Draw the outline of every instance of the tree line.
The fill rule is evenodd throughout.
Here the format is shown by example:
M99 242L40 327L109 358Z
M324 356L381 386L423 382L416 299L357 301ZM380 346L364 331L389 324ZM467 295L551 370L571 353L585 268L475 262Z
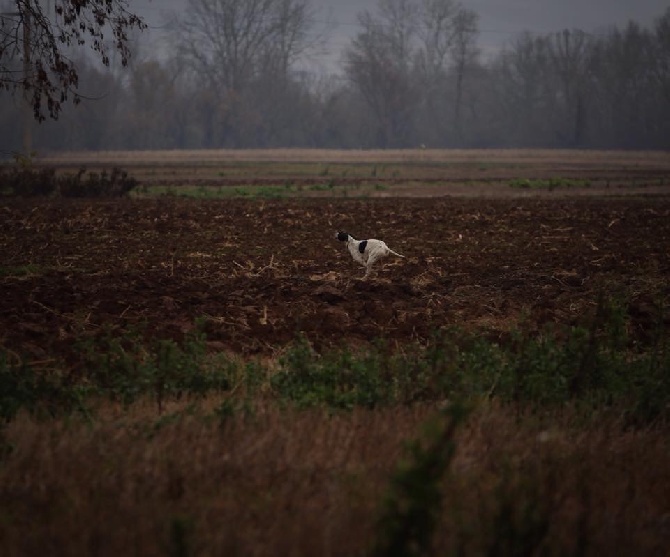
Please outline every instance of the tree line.
M105 53L107 66L79 53L76 57L78 104L57 101L57 120L48 119L33 127L35 149L173 149L287 147L356 148L544 147L569 148L666 149L670 147L670 8L647 27L634 22L596 34L577 29L545 34L521 33L491 58L482 57L478 42L478 15L455 0L379 0L374 10L363 10L358 16L358 31L344 48L339 65L328 73L306 69L305 59L314 57L321 43L310 0L189 0L186 11L174 17L168 31L170 42L160 57L140 50L116 63ZM0 151L18 150L21 143L21 95L0 90ZM14 48L15 67L20 67L21 51ZM12 21L2 18L4 37Z

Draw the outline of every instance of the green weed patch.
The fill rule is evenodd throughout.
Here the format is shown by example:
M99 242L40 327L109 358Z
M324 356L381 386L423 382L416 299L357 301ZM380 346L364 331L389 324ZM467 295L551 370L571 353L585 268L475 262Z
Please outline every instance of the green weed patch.
M81 345L81 360L69 368L54 364L47 370L4 355L0 360L1 416L9 421L19 409L69 412L81 407L88 400L101 397L129 405L141 398L152 397L160 413L166 400L233 390L247 400L266 395L301 408L320 407L345 410L455 400L474 402L494 399L521 407L540 410L560 409L569 403L593 412L612 407L620 409L633 426L667 421L670 416L670 361L661 334L651 346L631 347L620 311L601 305L590 327L574 327L560 332L547 330L535 335L518 329L506 343L493 342L474 334L452 329L436 333L426 345L411 345L392 351L383 340L364 350L336 349L316 353L306 337L300 337L274 363L234 360L222 354L207 354L204 335L195 332L180 343L170 340L143 341L140 334L116 337L108 333ZM236 406L230 402L223 412L228 412Z
M8 277L12 276L17 277L21 277L28 276L41 273L44 269L38 265L28 264L29 265L11 266L0 266L0 277Z
M508 183L510 187L520 189L542 189L553 190L559 188L587 188L591 186L591 181L587 179L552 178L546 179L537 179L517 178L519 179L510 180Z

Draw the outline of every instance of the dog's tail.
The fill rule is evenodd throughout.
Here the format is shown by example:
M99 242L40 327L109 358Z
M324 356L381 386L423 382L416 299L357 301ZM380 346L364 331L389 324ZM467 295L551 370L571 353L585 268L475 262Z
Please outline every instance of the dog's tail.
M405 256L401 254L400 254L389 248L388 247L389 252L399 257L404 258L405 258Z

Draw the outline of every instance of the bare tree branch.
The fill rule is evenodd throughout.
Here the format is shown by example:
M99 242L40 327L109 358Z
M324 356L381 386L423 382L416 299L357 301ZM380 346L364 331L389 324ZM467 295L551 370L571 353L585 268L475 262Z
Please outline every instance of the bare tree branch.
M30 101L35 119L42 122L47 116L57 120L63 104L71 96L74 103L78 103L81 97L76 93L79 77L76 65L67 55L70 48L90 47L104 65L109 66L112 51L119 54L122 65L126 66L131 55L128 32L133 29L143 30L147 26L139 17L130 12L127 0L55 0L54 15L46 13L39 0L12 0L0 9L3 13L0 25L0 87L14 92L21 91Z

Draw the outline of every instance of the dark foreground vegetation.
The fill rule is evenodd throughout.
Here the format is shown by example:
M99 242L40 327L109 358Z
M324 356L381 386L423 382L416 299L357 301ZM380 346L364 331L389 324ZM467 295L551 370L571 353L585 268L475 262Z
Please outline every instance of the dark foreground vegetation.
M31 555L56 544L67 555L137 553L145 554L446 555L616 554L661 555L668 542L670 365L662 332L664 318L661 309L651 344L631 346L620 309L601 303L588 328L529 335L519 329L503 345L457 331L443 331L424 346L407 346L393 353L382 340L364 351L341 349L318 354L304 337L296 340L276 361L248 360L206 352L203 336L194 335L181 345L165 339L146 345L139 338L106 338L83 348L80 370L75 377L53 362L22 363L6 350L0 361L2 429L0 472L0 534L5 555Z
M522 186L489 184L491 198L281 199L258 196L241 199L12 197L0 197L0 545L1 555L288 555L664 555L670 544L670 367L669 343L670 210L661 169L651 179L655 189L642 188L648 178L620 176L599 188L552 182L552 198L534 181L559 174L550 169L530 174L514 168ZM387 240L407 258L387 261L368 282L331 235L336 226Z
M437 332L424 344L407 344L395 349L381 337L365 349L352 350L345 347L316 352L306 337L300 336L275 361L245 360L222 353L208 353L205 335L197 331L180 343L167 339L155 339L147 343L141 331L120 337L104 333L98 339L78 342L79 359L69 365L56 359L35 363L25 362L13 351L4 351L0 360L1 402L2 419L10 422L22 410L43 418L77 414L92 418L100 401L110 401L126 407L140 400L154 402L157 414L161 414L165 404L178 399L219 395L222 401L219 414L226 418L264 398L301 408L320 407L332 410L371 409L419 403L440 404L455 401L469 403L495 400L533 410L554 411L568 405L588 419L603 412L616 415L626 427L666 427L670 418L670 360L666 352L664 329L670 319L662 306L657 306L656 322L651 324L649 343L631 342L627 335L626 308L611 306L601 300L588 326L533 331L512 330L504 343L452 328Z
M107 170L87 172L86 168L82 167L75 173L57 173L57 169L53 167L33 168L29 160L19 158L16 165L8 166L0 166L0 196L37 197L93 198L105 197L110 198L126 196L138 186L138 181L116 166L109 173Z

